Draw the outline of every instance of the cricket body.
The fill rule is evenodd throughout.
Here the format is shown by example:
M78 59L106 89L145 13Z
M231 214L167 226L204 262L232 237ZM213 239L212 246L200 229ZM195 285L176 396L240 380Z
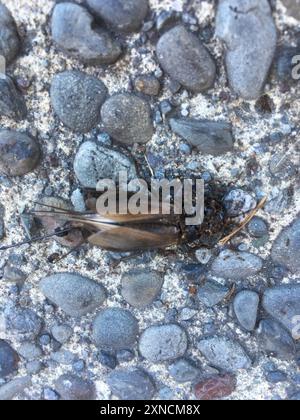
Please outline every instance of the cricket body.
M89 244L100 247L105 250L123 252L165 248L178 245L186 240L186 236L181 217L173 215L155 214L140 214L136 215L128 214L123 215L115 214L110 214L102 215L96 212L90 212L82 213L53 207L51 211L38 211L34 213L40 218L47 217L53 217L59 221L64 227L67 225L71 228L79 228L87 233L86 239Z

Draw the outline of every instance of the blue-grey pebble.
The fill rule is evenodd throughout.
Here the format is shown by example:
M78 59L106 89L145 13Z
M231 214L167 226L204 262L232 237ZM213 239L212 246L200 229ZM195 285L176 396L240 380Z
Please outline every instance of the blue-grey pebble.
M228 250L223 250L219 255L212 263L212 273L216 276L227 279L236 280L242 280L252 276L256 274L262 270L263 266L263 260L259 257L251 253L245 252L239 252Z
M99 348L106 349L120 350L133 347L137 339L139 332L138 320L127 310L119 308L108 308L99 313L93 323L93 338L95 343Z
M48 276L41 280L39 286L42 293L52 302L63 310L67 314L73 317L80 317L85 315L90 312L93 312L101 307L106 298L106 291L104 286L90 279L77 274L69 273L60 273Z
M173 360L184 355L188 346L188 342L187 335L184 329L178 325L174 324L167 324L163 325L157 325L147 328L142 334L139 341L139 350L141 355L150 362L159 363L170 360Z
M282 231L274 242L271 253L272 258L275 263L280 264L288 268L292 272L296 274L300 272L300 217L298 216L292 223L291 225L284 229Z
M225 286L221 285L221 284L214 280L207 280L203 287L199 287L198 292L198 298L201 303L208 307L212 307L217 305L223 301L228 294L229 293L229 289Z
M224 336L216 336L203 339L198 342L198 348L205 358L215 367L220 368L226 371L235 372L241 369L248 369L251 367L252 363L250 358L242 346L236 341Z
M300 337L300 283L296 284L284 285L267 289L264 294L262 304L267 313L282 324L294 336L297 341Z
M226 64L229 83L233 91L243 98L248 100L258 98L264 86L274 56L277 40L277 31L268 0L246 0L242 2L239 0L219 0L216 21L216 34L226 45Z
M188 359L182 358L175 361L171 366L170 364L169 371L170 375L178 382L180 383L191 382L195 381L200 375L201 374L201 370L190 360Z
M17 352L13 349L9 343L1 339L0 342L0 377L1 379L6 377L11 374L16 372L18 368L19 357L18 356Z
M259 303L259 296L255 291L245 290L238 293L235 298L233 304L234 311L238 321L243 328L248 331L253 331L255 328L257 320Z
M112 372L108 377L107 382L113 394L122 400L151 400L155 394L156 388L153 380L148 373L140 369L135 369L133 370L117 370Z

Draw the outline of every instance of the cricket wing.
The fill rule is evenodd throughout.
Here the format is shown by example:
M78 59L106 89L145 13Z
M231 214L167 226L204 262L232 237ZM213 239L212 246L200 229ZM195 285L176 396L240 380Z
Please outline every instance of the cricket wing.
M103 232L99 232L87 238L89 243L107 250L123 252L144 250L147 249L166 248L166 247L179 244L180 239L180 235L177 229L173 227L166 232L163 226L161 232L152 232L146 229L138 229L127 227L113 227L115 228Z

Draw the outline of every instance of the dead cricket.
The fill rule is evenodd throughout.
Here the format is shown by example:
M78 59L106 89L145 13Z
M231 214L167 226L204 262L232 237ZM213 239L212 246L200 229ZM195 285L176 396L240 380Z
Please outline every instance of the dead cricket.
M170 247L184 245L214 247L217 243L224 244L245 227L264 204L266 199L262 201L254 211L238 226L234 225L232 221L227 218L222 202L224 191L220 186L212 186L206 192L205 198L204 221L200 226L185 226L184 216L172 215L164 215L160 209L156 214L103 214L98 212L95 203L95 197L89 201L90 210L86 212L78 212L68 209L40 203L38 209L30 212L43 223L48 220L54 222L50 225L56 228L50 234L49 230L46 236L33 238L22 243L0 248L2 251L7 249L53 237L57 240L69 237L75 234L76 245L67 255L85 243L110 251L119 252L137 252L155 249L164 249Z

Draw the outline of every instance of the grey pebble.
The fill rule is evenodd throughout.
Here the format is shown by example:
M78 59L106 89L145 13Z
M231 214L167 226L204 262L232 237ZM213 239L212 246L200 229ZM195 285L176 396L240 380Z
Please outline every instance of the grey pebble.
M147 101L135 95L126 93L114 95L105 102L101 110L102 122L105 130L115 140L128 145L132 145L135 143L146 143L152 139L153 131L153 126L151 118L151 110Z
M117 359L114 354L101 350L98 355L97 358L98 362L102 365L111 369L115 369L118 363Z
M59 400L60 397L59 396L53 389L49 388L44 388L43 391L43 400L50 401L54 401Z
M24 97L21 94L16 88L14 81L8 76L3 76L5 77L0 77L0 115L8 117L17 121L21 120L26 118L27 113L27 109Z
M245 290L238 293L234 299L233 305L234 311L239 323L245 330L249 331L253 331L255 328L257 320L259 301L259 295L255 292L249 290Z
M63 344L67 342L71 337L73 334L73 330L70 326L66 325L55 325L52 329L51 331L54 338L54 339Z
M18 378L17 378L10 381L0 387L0 400L2 401L11 400L15 397L23 393L25 389L30 387L32 385L32 381L30 376L26 376Z
M4 268L3 273L3 279L5 282L12 283L16 284L20 286L23 285L27 277L27 274L26 274L18 268L13 266L12 265L8 263Z
M207 280L203 287L199 287L197 296L198 296L199 301L205 305L205 306L210 308L215 306L222 302L228 294L229 293L229 289L228 288L213 280Z
M45 296L52 302L58 306L69 315L73 317L80 317L96 310L102 305L106 298L106 290L102 285L90 279L77 274L67 273L59 273L46 277L40 281L40 289Z
M107 89L103 82L94 77L79 71L65 71L54 76L52 81L50 95L53 108L60 120L69 128L76 132L85 133L96 127L100 120L100 111L101 107L104 102L107 95Z
M291 271L296 274L300 272L300 217L298 216L291 225L284 229L282 231L277 238L274 243L272 249L271 255L272 259L275 263L280 264L286 267Z
M77 189L73 191L71 197L71 201L75 211L80 212L85 212L86 210L86 206L83 193L82 192L80 189Z
M148 0L118 0L117 2L114 0L86 0L89 6L95 14L110 26L121 32L132 32L137 30L141 27L142 23L146 16L149 6Z
M267 354L279 359L285 360L289 360L294 359L296 352L295 344L292 337L288 331L284 328L276 321L272 319L265 319L260 322L258 330L256 332L259 345L261 350Z
M240 216L241 215L247 213L255 208L257 204L256 199L250 194L241 189L232 189L224 198L224 204L228 215L232 217Z
M99 313L93 324L93 338L96 345L101 348L105 349L122 350L120 349L132 348L136 342L139 331L138 321L136 319L129 311L119 308L108 308Z
M42 355L42 351L40 347L39 347L35 344L31 342L23 342L19 348L18 351L19 355L20 355L25 359L28 361L32 361L41 357Z
M265 83L274 56L277 40L277 36L276 27L272 15L270 6L268 0L247 0L243 2L239 0L220 0L218 7L216 21L216 35L226 43L226 64L229 81L232 90L245 99L254 99L258 98Z
M112 372L108 377L107 382L113 394L122 400L151 400L155 394L156 388L154 383L151 377L144 371L140 369L136 369L132 370L117 370Z
M268 234L268 227L265 221L259 217L258 218L257 216L253 218L248 225L248 232L253 236L256 238L261 238Z
M264 308L268 314L278 321L293 335L295 340L300 339L300 284L291 284L289 285L284 285L277 287L267 289L264 294L262 303Z
M36 375L40 373L43 369L44 367L42 363L40 361L34 360L35 361L31 361L26 364L26 369L28 374L31 375Z
M158 296L161 290L164 281L163 277L160 273L153 271L147 271L139 269L135 269L123 274L121 282L122 286L121 293L123 297L128 303L134 307L141 309L147 307L145 306L151 305Z
M198 37L188 31L182 26L176 26L161 36L158 42L156 49L157 56L161 66L171 77L192 92L202 92L211 88L215 80L216 74L216 65L212 57L206 48L202 44Z
M211 260L212 256L213 255L211 250L207 248L200 248L195 252L195 256L196 258L201 264L206 265Z
M133 360L135 356L133 351L127 349L123 349L116 352L118 353L116 354L118 362L121 363L125 363L129 362Z
M178 318L179 321L188 321L195 317L198 313L198 310L197 310L190 308L186 307L181 310L179 315Z
M63 349L61 350L60 350L51 354L51 359L57 363L61 365L65 365L69 366L73 364L76 359L76 358L75 354L67 350Z
M38 164L41 157L40 148L36 140L23 133L11 130L0 130L0 170L5 174L9 176L22 176L34 170Z
M159 363L170 360L173 360L184 355L187 349L188 345L187 335L184 329L175 324L166 324L164 325L158 325L147 328L142 334L139 341L139 350L141 355L150 362Z
M101 27L95 25L93 16L84 8L76 4L70 3L60 3L55 6L53 13L51 26L53 39L57 46L65 52L73 57L78 59L87 64L96 65L115 63L121 54L121 49L118 43L112 39L109 33Z
M201 340L198 344L198 348L208 361L214 366L218 368L224 369L226 371L235 372L241 369L248 369L251 367L252 363L249 357L239 343L230 339L226 337L218 336L211 337Z
M1 339L0 340L0 377L1 379L6 377L11 374L16 372L18 368L19 357L18 356L17 352L12 348L10 344L5 341Z
M4 312L6 329L14 334L18 336L23 340L29 340L33 339L37 337L41 330L43 325L43 321L36 313L36 312L30 309L25 309L14 307L8 307Z
M215 156L224 154L233 151L234 145L234 140L232 132L232 128L231 123L206 120L201 120L186 118L177 119L172 118L170 122L171 130L187 141L194 147L198 149L201 153L214 155Z
M128 157L117 150L108 148L90 141L88 141L82 144L75 157L74 164L74 170L76 175L83 187L95 189L99 181L103 179L111 179L115 181L118 181L119 172L123 171L127 173L128 179L129 181L135 178L137 174L134 162Z
M17 29L17 27L13 17L11 13L8 9L4 4L0 3L0 29L1 27L0 34L0 56L4 56L7 63L10 64L16 57L20 49L21 44Z
M64 374L58 378L55 382L55 390L60 396L62 400L73 400L77 401L84 400L94 400L96 397L96 392L94 384L90 381L85 380L76 375L70 374Z
M263 260L259 257L253 254L246 252L237 252L229 250L223 250L219 255L214 261L212 265L212 273L216 276L226 279L237 280L243 280L256 274L262 270L263 264Z
M201 373L200 369L195 366L193 362L188 359L183 358L176 361L171 365L170 364L169 371L170 375L178 382L180 383L191 382L195 381L199 376Z

